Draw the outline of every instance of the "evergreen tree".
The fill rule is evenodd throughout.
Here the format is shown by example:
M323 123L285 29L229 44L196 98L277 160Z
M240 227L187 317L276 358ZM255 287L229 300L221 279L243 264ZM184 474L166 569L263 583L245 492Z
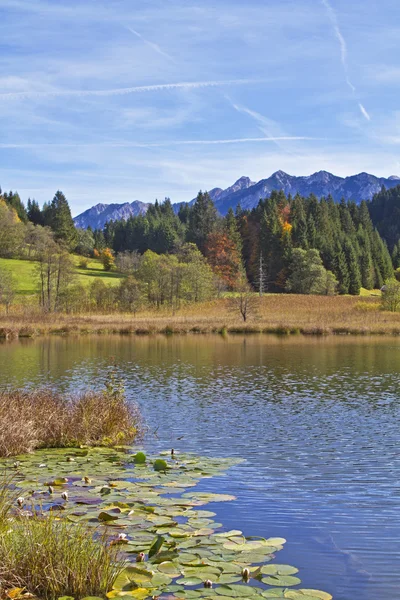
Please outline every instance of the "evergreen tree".
M339 283L339 294L349 294L350 278L349 271L347 263L346 256L343 250L341 243L337 239L335 250L334 262L333 271L335 274Z
M44 225L44 219L43 214L39 206L38 202L34 199L32 201L29 197L27 204L27 214L29 221L36 225Z
M395 243L392 254L392 259L393 267L396 269L400 267L400 239L399 241L396 245Z
M344 250L346 257L350 281L349 284L349 293L352 295L359 295L361 287L361 275L358 261L357 256L353 243L347 238L344 244Z
M45 224L53 230L56 240L64 243L68 249L73 250L77 242L77 233L71 214L70 208L67 200L65 196L61 191L57 191L50 205L46 208L44 216L45 218Z
M190 212L187 233L187 241L195 243L202 252L204 253L208 235L214 231L216 227L218 219L217 215L217 211L212 200L207 192L204 193L200 191Z
M296 247L300 247L304 249L308 248L309 241L308 236L308 231L306 213L304 208L304 204L302 198L297 194L294 199L291 208L291 221L293 228L292 236L293 240L293 243Z

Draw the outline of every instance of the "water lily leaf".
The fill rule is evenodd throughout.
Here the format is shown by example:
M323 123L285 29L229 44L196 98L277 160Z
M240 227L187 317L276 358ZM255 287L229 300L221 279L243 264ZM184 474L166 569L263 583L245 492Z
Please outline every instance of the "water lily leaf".
M113 587L113 590L122 591L132 591L140 587L139 583L147 582L151 580L153 576L153 572L148 570L133 566L128 566L119 574L115 580Z
M243 585L231 584L233 585L221 585L216 588L215 592L220 595L229 597L234 598L248 598L254 595L257 595L257 591L255 588Z
M149 559L152 559L151 558L159 553L165 541L165 538L159 535L154 540L150 547L149 552Z
M189 498L203 502L207 503L212 502L219 502L232 501L236 499L236 497L231 495L225 494L212 493L194 492L190 492L183 494L184 497Z
M158 459L154 461L153 466L154 470L158 472L164 471L165 472L167 470L168 466L167 462L165 460L161 459Z
M171 550L169 551L165 551L161 552L152 558L151 562L155 564L161 563L167 561L171 561L178 557L178 552L175 550Z
M291 590L287 591L285 597L290 598L297 600L332 600L332 596L328 593L319 590L309 589L300 589L298 590Z
M136 600L143 600L151 596L147 588L135 588L137 589L125 592L123 591L113 590L107 594L107 598L115 598L122 597L126 600L130 600L130 598L134 598Z
M108 522L113 521L118 519L118 515L107 513L109 512L101 511L98 516L98 520L104 522Z
M269 538L266 540L265 541L267 545L274 546L281 546L285 544L286 543L286 539L277 537L275 538Z
M224 573L219 576L219 577L217 581L218 584L229 584L239 582L241 579L241 575L237 574Z
M173 577L178 577L181 573L179 566L175 563L171 561L165 561L159 564L158 565L158 571L169 575Z
M272 564L261 567L261 573L265 575L293 575L298 573L298 569L294 567L287 565Z
M145 464L146 462L146 455L142 452L138 452L134 455L133 460L135 464Z
M191 577L189 576L186 577L184 577L177 580L177 584L180 584L186 586L195 586L203 584L205 580L194 576Z
M268 585L275 586L290 587L302 583L300 579L296 577L288 575L270 575L270 576L262 578L262 582Z

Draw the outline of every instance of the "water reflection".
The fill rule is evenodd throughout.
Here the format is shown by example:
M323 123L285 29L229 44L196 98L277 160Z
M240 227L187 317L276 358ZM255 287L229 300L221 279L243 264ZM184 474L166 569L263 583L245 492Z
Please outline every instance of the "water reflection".
M289 542L279 558L299 567L304 586L329 590L339 600L395 598L399 584L400 556L398 541L400 530L399 491L400 457L398 450L400 341L395 338L283 338L260 336L222 338L218 336L169 337L101 337L53 338L0 345L1 385L49 382L66 389L97 385L113 356L126 381L128 394L140 403L149 424L148 444L210 454L245 457L247 462L231 470L227 477L201 483L202 487L224 490L237 496L237 501L227 506L216 506L219 518L228 528L240 528L249 534L286 537Z

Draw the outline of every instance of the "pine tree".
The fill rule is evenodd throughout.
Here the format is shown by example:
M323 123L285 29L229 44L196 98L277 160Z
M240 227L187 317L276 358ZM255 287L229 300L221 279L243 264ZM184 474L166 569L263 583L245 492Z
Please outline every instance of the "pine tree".
M350 276L345 253L344 252L341 244L338 240L336 243L335 250L334 263L333 270L339 282L339 294L348 294L350 285Z
M35 199L31 200L29 197L27 204L27 214L29 221L36 225L44 225L44 219L43 214L39 206L39 205Z
M395 244L393 249L392 256L393 267L396 269L400 267L400 239L399 242L396 244Z
M297 194L294 199L291 208L291 223L293 227L292 237L294 246L299 247L304 249L308 249L309 242L308 237L308 231L306 213L304 208L304 204L302 198Z
M352 295L359 295L361 287L361 275L356 252L353 243L348 239L346 239L344 246L350 280L349 285L349 293Z
M53 231L55 235L55 239L64 242L68 249L72 250L75 246L77 242L77 235L75 226L71 214L70 208L67 200L65 196L61 191L57 191L50 205L46 209L44 213L45 225L48 225Z
M204 254L205 251L206 243L208 235L214 231L218 222L217 211L212 200L207 192L204 193L200 191L192 208L189 215L189 220L187 234L187 241L195 243Z

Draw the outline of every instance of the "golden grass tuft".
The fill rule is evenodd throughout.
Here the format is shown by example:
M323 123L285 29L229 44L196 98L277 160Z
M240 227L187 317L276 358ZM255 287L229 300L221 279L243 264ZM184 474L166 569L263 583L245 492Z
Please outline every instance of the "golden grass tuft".
M37 448L64 447L71 447L83 445L108 445L129 444L142 435L142 423L138 407L127 400L122 392L110 389L100 392L92 391L67 397L48 388L34 391L14 390L0 391L0 457L6 457L30 452Z

